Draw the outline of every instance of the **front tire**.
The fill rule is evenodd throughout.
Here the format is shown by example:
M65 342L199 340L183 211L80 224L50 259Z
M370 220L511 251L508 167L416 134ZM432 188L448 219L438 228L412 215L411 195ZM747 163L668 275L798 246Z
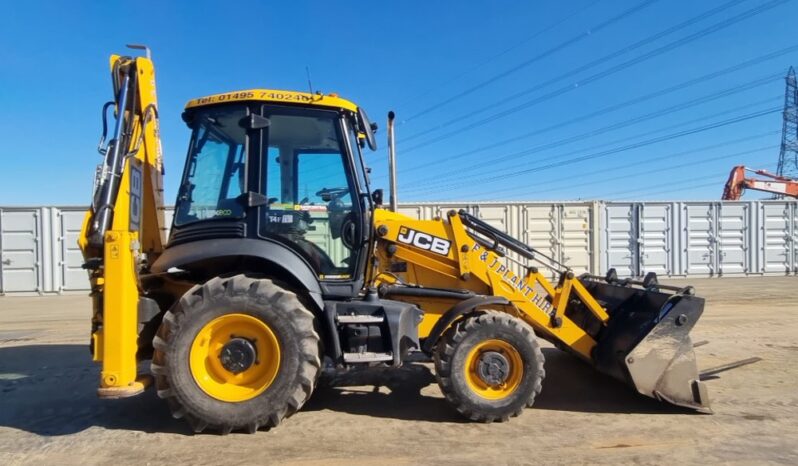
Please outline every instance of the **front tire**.
M174 417L185 418L197 433L209 428L224 433L242 429L253 434L257 429L275 427L286 417L299 410L311 395L320 371L320 339L314 328L314 316L300 301L295 294L267 279L258 279L239 275L228 278L213 278L203 285L192 288L166 314L153 342L154 352L152 367L159 396L168 401Z
M521 320L503 312L487 311L466 318L457 322L446 331L436 347L434 358L437 379L444 396L462 415L471 420L481 422L506 421L522 412L525 407L532 405L536 395L540 393L545 372L543 367L544 358L531 327Z

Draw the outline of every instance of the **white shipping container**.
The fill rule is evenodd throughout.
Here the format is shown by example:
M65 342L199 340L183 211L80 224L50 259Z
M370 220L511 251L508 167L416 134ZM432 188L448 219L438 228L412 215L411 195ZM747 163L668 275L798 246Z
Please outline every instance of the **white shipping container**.
M621 277L640 277L650 270L663 277L690 276L700 277L798 274L798 202L779 200L728 202L715 201L693 202L561 202L406 203L399 206L400 213L419 219L445 217L448 211L463 209L580 273L604 274L609 268L615 268ZM77 242L85 207L0 207L0 293L52 293L88 290L88 279ZM171 225L173 208L166 208L167 230ZM524 273L520 265L513 265L516 273Z

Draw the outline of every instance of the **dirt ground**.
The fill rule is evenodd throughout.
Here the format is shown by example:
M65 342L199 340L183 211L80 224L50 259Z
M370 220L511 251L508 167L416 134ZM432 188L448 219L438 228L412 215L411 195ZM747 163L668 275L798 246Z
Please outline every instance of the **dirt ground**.
M692 280L699 294L708 300L704 315L693 332L693 341L710 340L696 350L699 366L703 369L756 355L763 361L723 373L707 383L715 414L703 415L666 406L639 395L553 348L545 348L547 379L535 406L508 423L487 425L464 422L444 401L427 364L412 364L398 371L380 373L368 379L340 381L348 386L320 387L302 410L275 429L254 434L192 435L182 420L172 420L165 405L151 390L138 397L117 401L99 400L95 394L99 370L91 361L87 346L90 304L86 296L32 297L0 297L0 464L106 464L110 463L261 464L546 464L623 463L672 464L693 463L756 464L767 463L798 464L798 277Z

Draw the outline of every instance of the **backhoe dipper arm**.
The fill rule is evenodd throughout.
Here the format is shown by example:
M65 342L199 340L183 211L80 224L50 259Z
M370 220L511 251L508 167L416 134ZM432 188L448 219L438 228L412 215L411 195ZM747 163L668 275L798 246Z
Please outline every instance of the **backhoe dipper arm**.
M146 50L147 57L111 56L110 63L115 99L103 106L103 132L98 149L104 159L97 169L92 204L86 213L78 242L82 251L91 282L93 310L91 343L94 360L102 363L100 396L117 398L141 393L145 384L136 377L140 293L139 275L163 250L165 228L164 223L161 146L159 137L157 104L154 70L148 48L141 46L128 47ZM113 107L114 113L113 132L106 143L106 113Z

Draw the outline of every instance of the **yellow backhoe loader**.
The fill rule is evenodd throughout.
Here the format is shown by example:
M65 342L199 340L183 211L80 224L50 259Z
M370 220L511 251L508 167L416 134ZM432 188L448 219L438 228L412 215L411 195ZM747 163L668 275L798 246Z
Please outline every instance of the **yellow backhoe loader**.
M218 94L191 100L182 116L192 134L167 242L162 195L162 167L154 70L148 49L144 56L111 56L114 99L103 108L113 114L112 134L99 145L104 158L97 171L92 206L87 212L79 241L92 284L93 311L91 343L94 360L102 363L99 396L113 399L140 394L153 378L158 395L167 401L174 416L185 418L194 430L249 431L273 427L300 408L312 394L321 370L399 366L410 358L431 357L442 393L458 412L475 422L505 421L532 405L546 375L538 339L546 340L647 396L699 411L709 411L708 395L699 377L689 334L705 305L692 289L661 285L652 273L641 281L619 278L612 270L604 277L581 275L464 211L450 211L444 218L422 221L397 213L392 113L388 123L391 175L389 204L383 208L383 190L371 190L363 150L376 148L375 128L362 108L333 94L256 89ZM553 284L535 262L557 272L559 280ZM140 361L151 360L150 375L136 372Z

